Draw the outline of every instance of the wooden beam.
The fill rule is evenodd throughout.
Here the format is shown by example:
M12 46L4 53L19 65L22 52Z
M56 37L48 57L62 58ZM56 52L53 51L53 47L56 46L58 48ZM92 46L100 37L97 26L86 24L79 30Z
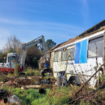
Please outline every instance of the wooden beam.
M32 89L37 89L46 88L57 87L57 86L49 84L46 84L42 85L25 85L21 87L22 91L24 89L34 88Z

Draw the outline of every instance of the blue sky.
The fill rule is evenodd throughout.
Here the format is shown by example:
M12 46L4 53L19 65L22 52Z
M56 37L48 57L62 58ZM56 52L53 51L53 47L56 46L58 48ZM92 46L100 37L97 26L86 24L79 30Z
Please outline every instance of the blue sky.
M0 49L2 49L4 47L8 37L11 35L16 35L18 39L22 42L28 42L42 35L44 35L46 40L48 39L52 39L54 41L58 44L68 40L80 34L86 30L104 19L105 19L105 0L0 0L0 45Z

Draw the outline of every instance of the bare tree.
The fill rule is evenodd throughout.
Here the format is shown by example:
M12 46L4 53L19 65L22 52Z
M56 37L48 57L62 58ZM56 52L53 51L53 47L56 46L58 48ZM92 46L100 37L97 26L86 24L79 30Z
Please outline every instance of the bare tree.
M17 52L18 48L20 48L22 44L18 38L14 35L9 37L8 36L7 42L4 48L3 49L4 52Z

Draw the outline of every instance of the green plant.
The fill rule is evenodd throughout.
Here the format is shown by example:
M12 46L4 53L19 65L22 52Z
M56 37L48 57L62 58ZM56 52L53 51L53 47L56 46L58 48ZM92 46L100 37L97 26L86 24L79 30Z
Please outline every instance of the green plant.
M41 75L39 70L30 68L28 66L27 70L24 71L24 72L26 76L40 76Z
M19 75L18 69L18 65L16 61L15 64L14 73L15 77L18 77Z
M8 73L7 77L13 77L13 74L9 73Z
M41 76L41 75L40 71L36 70L34 72L36 77L37 76Z
M46 98L48 101L49 105L53 105L54 101L55 89L54 87L52 90L50 90L46 97Z

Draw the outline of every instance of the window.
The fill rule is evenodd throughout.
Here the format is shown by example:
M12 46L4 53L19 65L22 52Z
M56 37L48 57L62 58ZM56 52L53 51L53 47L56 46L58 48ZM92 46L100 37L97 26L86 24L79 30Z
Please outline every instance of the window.
M9 56L8 58L8 62L11 62L13 60L17 61L17 60L16 56Z
M103 57L103 43L104 45L103 41L103 37L100 37L89 41L88 52L88 57L94 57L98 56L99 57Z
M66 61L67 59L67 51L65 47L62 52L62 61Z
M62 51L62 61L66 61L68 59L68 60L74 60L75 57L75 46L70 46L70 47L68 47L67 49L66 48L63 49L63 51ZM69 56L69 55L71 55ZM68 57L69 57L69 58Z
M67 57L69 57L68 60L74 60L75 56L75 47L73 48L71 48L67 50Z
M54 61L57 62L59 57L59 51L56 51L54 55Z

